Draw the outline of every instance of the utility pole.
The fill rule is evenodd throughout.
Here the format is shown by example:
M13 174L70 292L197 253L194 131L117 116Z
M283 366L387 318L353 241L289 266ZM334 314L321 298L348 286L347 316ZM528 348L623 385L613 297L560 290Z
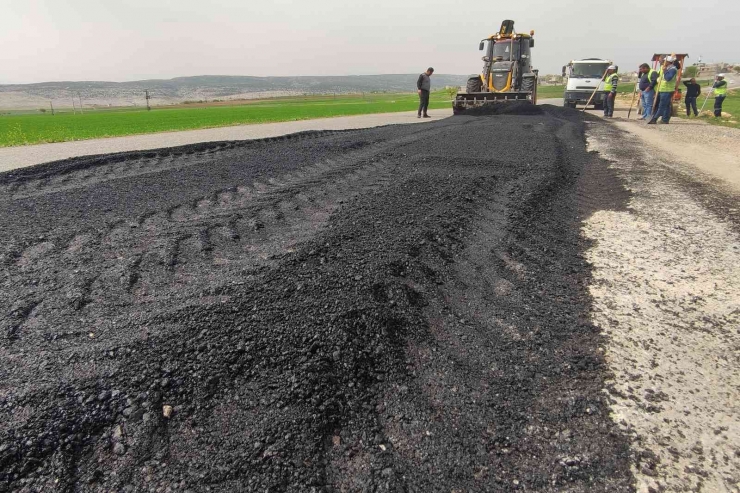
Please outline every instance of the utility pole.
M82 107L83 105L81 97L80 92L78 92L78 96L80 105L80 110L81 114L84 114L83 107Z
M54 116L55 113L54 112L53 103L50 99L50 104L52 116Z
M145 90L145 97L147 106L147 110L150 111L151 109L149 101L151 98L148 90L149 89Z
M72 101L73 105L73 114L76 114L76 110L75 101L73 97Z

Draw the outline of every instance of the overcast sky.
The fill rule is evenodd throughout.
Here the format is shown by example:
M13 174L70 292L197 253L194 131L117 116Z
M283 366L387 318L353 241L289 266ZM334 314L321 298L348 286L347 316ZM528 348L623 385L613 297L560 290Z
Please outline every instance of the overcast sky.
M120 81L208 74L265 76L417 73L432 64L439 73L471 74L481 70L478 40L497 31L502 19L513 19L518 32L536 31L533 60L540 73L559 73L562 65L575 58L593 57L612 58L623 71L649 59L653 52L688 52L695 63L701 54L704 61L740 62L740 0L690 0L627 2L608 0L540 0L496 2L433 0L0 0L0 84L68 80L101 80Z

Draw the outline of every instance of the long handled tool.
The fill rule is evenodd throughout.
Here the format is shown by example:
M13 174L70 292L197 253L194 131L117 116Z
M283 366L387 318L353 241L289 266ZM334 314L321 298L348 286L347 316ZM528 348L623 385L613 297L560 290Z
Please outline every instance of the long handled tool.
M709 90L699 113L701 114L703 111L708 99L709 99L710 95L714 92L714 88L710 88L710 90ZM716 82L716 77L715 80Z
M703 104L699 113L701 115L702 111L703 112L708 99L709 99L710 95L714 92L713 88L711 89L710 89L706 96Z
M597 84L597 85L588 101L584 107L582 111L585 112L587 107L589 106L592 100L596 93L599 89L601 84ZM607 69L604 73L601 79L603 81L604 81L606 76L609 69Z
M635 88L633 92L633 96L632 99L628 113L627 119L629 120L630 118L631 110L633 106L635 99L635 97L638 91L638 84L640 83L636 83L635 86Z
M656 119L656 111L658 107L659 103L659 93L660 95L659 89L661 84L663 80L663 76L665 68L660 72L660 75L654 89L656 91L653 104L652 113L652 119Z

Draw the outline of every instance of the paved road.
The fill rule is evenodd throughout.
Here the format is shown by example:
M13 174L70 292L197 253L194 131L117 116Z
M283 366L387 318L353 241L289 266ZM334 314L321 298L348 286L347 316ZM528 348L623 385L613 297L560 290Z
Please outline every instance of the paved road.
M632 492L627 433L620 432L605 409L603 339L588 320L591 299L586 287L591 275L580 234L581 220L597 207L623 211L628 196L610 170L585 149L583 119L574 111L547 106L538 114L529 114L438 119L429 125L403 125L342 132L328 131L257 141L198 144L182 148L77 159L0 174L0 462L1 491L375 491L512 491L516 491ZM491 136L511 146L505 157L491 151Z
M247 140L279 136L303 131L320 130L338 130L368 128L391 124L407 124L424 123L452 115L451 109L445 110L430 110L431 119L417 119L415 112L403 112L353 116L263 124L233 126L207 129L130 136L4 148L0 148L0 172L73 157L174 147L203 142Z

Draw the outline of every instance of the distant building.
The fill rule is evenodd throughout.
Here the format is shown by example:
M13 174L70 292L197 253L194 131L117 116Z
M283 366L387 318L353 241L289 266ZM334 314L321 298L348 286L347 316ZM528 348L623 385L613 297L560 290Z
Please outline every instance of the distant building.
M735 72L735 67L740 67L740 64L734 64L723 62L709 64L707 63L697 63L692 66L697 66L697 71L696 78L711 78L720 73L730 73Z

